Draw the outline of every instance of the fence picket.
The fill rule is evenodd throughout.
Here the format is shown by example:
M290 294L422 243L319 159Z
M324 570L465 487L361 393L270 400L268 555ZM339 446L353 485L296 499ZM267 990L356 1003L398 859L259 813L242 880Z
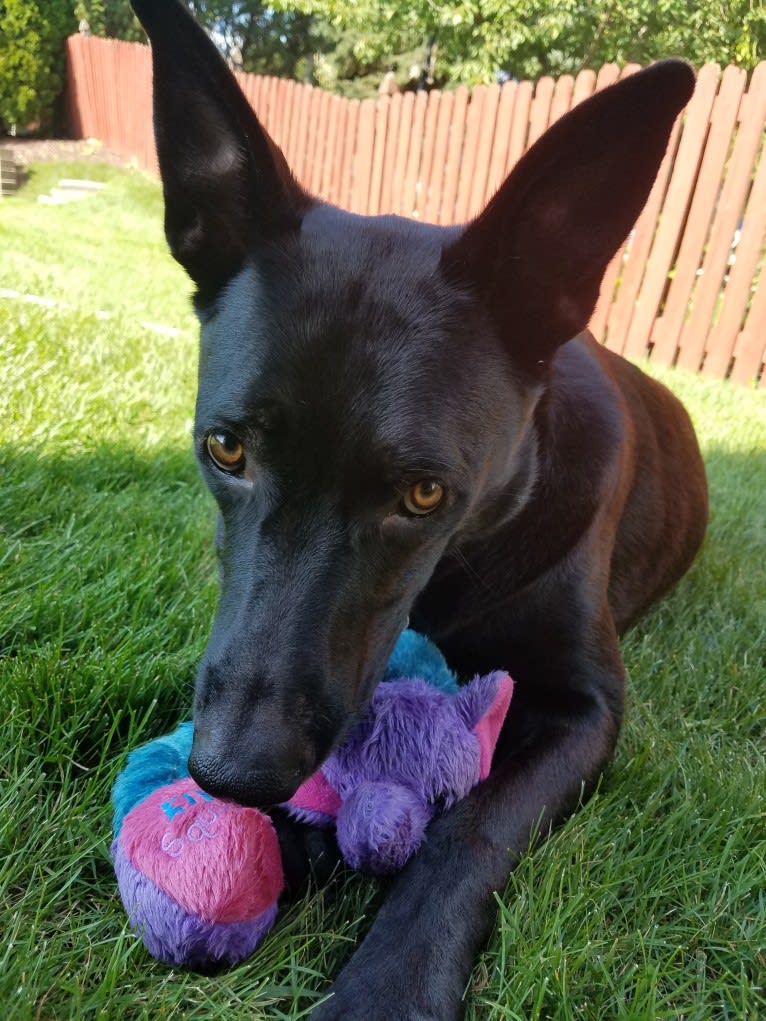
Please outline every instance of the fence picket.
M464 222L469 220L471 196L471 190L476 160L482 111L487 90L487 86L480 85L475 87L469 98L467 112L464 142L462 153L456 202L455 215L458 222Z
M747 93L742 97L739 108L739 123L724 182L715 211L708 245L703 258L698 285L692 297L692 308L681 332L678 365L697 372L703 359L708 335L717 302L726 281L727 267L741 220L758 149L766 123L766 63L761 63L754 71Z
M522 81L518 84L514 112L506 169L506 175L518 161L526 150L530 112L533 95L533 83L529 81Z
M571 109L572 100L574 91L574 78L570 75L562 75L555 82L548 121L548 127Z
M539 79L536 83L534 89L534 94L530 110L530 117L527 141L527 148L531 147L548 127L553 94L555 85L553 78L547 76Z
M450 131L454 102L454 93L446 91L441 93L436 123L432 165L427 182L427 197L424 209L424 218L426 222L436 223L439 219L439 210L444 188L445 171L450 142Z
M488 86L484 101L481 120L479 126L479 135L475 167L472 177L471 192L469 203L469 215L474 216L478 214L484 206L492 192L488 187L488 176L489 172L493 139L496 132L496 121L501 92L499 84L493 84Z
M383 170L387 140L387 131L390 106L390 97L382 96L378 99L375 112L373 148L371 163L371 174L367 207L367 212L372 215L378 214L381 210L380 204L382 185Z
M678 254L663 313L656 325L653 355L665 364L674 364L680 335L693 288L696 281L715 205L746 78L744 71L729 66L724 72L711 115L709 132Z
M746 324L736 342L734 353L734 362L731 373L731 379L735 382L750 385L760 375L760 386L766 389L766 297L766 287L760 286L756 292L749 311Z
M739 242L736 248L736 257L730 272L719 316L709 335L708 351L701 369L705 374L721 378L728 375L738 336L748 305L752 299L752 288L758 265L763 259L766 230L766 156L762 153L745 210Z
M346 119L342 166L338 196L338 204L348 209L352 209L352 181L354 158L356 149L360 110L360 100L351 100L347 107L347 115Z
M427 101L427 92L418 92L415 98L412 120L412 130L409 141L406 168L404 180L402 214L406 216L417 216L419 184L419 176Z
M415 97L412 92L408 92L402 98L393 174L391 206L391 211L398 214L405 215L404 185L408 160L409 146L412 133L410 129L413 119Z
M572 108L594 93L596 85L596 73L590 69L582 69L578 74L575 79L570 108Z
M402 95L397 93L390 97L388 116L385 152L382 175L380 202L380 213L385 214L393 213L393 178L399 137L402 107ZM328 153L332 152L328 144Z
M506 169L510 144L515 104L518 88L518 83L514 81L508 81L502 86L496 118L496 125L493 133L491 157L487 176L486 199L491 198L503 182L506 176Z
M444 189L440 201L439 214L437 222L441 224L451 224L460 221L456 211L456 204L460 178L460 171L463 150L469 91L464 85L455 90L449 134L449 143L444 176Z
M710 114L718 83L718 69L716 65L706 65L700 72L694 94L688 106L679 147L653 245L649 257L645 275L623 350L629 357L642 357L652 340L652 327L661 312L661 306L678 246L706 138Z
M426 211L428 207L430 185L434 165L436 138L442 94L440 90L433 89L428 95L424 126L424 132L419 173L419 187L417 199L417 218L427 221Z

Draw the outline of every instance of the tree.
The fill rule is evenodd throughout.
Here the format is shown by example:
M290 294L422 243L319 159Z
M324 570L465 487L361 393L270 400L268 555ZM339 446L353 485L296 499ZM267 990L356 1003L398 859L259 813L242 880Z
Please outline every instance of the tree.
M226 53L244 70L256 73L302 78L309 74L312 55L324 45L312 15L294 10L289 4L278 10L260 0L185 0L197 18L217 39Z
M129 0L77 0L75 10L78 21L87 20L89 30L95 35L132 41L144 41L145 37L143 31L130 6Z
M258 0L184 0L198 21L212 34L226 55L239 67L256 73L303 78L310 67L313 54L326 46L312 16L289 8L278 10ZM86 19L92 34L134 41L145 39L143 31L133 14L128 0L76 0L77 19Z
M65 71L64 40L76 27L71 0L0 0L0 123L6 127L16 126L25 127L34 122L44 122L52 116L53 105L63 86Z
M387 55L402 52L434 39L438 50L436 74L455 84L493 81L502 71L520 78L577 71L586 66L594 67L609 61L647 63L664 56L681 55L697 66L710 60L750 67L766 56L766 9L762 0L451 0L439 4L404 0L302 0L274 0L278 4L327 20L337 31L356 34L354 53L361 62L385 61Z

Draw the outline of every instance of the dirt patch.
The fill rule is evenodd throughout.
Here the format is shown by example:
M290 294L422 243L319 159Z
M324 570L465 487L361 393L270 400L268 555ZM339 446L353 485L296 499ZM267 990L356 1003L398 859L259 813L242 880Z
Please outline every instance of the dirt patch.
M0 147L13 150L16 164L26 166L34 162L69 161L89 161L107 164L118 167L132 167L131 160L107 148L96 140L31 139L22 139L11 137L0 137Z

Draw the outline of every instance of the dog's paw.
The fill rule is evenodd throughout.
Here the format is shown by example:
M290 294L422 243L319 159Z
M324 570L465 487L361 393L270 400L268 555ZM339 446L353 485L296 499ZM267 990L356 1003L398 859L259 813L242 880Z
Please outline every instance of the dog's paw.
M353 978L343 971L330 990L330 995L311 1012L310 1021L459 1021L461 1014L460 1004L450 1006L450 997L445 997L437 1007L438 996L434 996L434 990L426 991L429 1003L427 1007L423 1001L423 983L416 983L411 987L404 981L397 981L393 975L385 976L358 975Z
M311 1012L310 1021L453 1021L452 1015L447 1016L424 1013L416 1008L409 1007L398 1004L384 1003L373 998L354 995L350 1001L342 994L334 993Z

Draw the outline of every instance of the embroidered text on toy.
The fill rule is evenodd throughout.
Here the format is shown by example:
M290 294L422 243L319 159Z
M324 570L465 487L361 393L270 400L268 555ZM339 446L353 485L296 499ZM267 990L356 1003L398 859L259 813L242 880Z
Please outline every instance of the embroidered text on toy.
M187 843L197 843L204 839L215 839L219 833L219 829L217 823L220 813L211 808L202 813L198 814L196 818L183 833L175 832L168 830L163 834L160 845L162 851L174 858L180 857L184 852Z
M191 806L194 806L201 801L212 801L213 797L197 787L193 792L185 792L176 796L169 801L162 803L161 807L170 820L176 815L185 811ZM186 803L178 804L179 800Z

